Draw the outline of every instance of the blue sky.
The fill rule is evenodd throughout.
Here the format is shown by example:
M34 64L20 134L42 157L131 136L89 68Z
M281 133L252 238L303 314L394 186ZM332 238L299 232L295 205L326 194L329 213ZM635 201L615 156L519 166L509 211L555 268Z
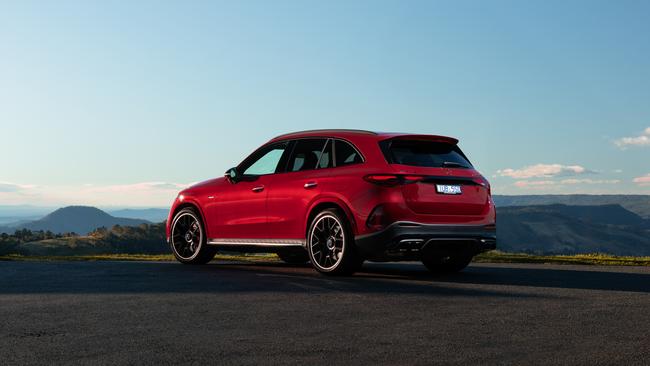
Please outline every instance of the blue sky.
M168 205L180 186L220 175L265 141L280 133L311 128L351 128L451 135L460 138L462 146L478 169L490 179L497 194L575 193L650 193L650 21L650 2L644 1L270 1L203 2L189 1L17 2L0 4L0 129L1 137L0 204Z

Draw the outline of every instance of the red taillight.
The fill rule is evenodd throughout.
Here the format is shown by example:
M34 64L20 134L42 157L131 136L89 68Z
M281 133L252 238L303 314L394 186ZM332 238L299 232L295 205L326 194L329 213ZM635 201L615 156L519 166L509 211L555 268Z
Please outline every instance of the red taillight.
M491 187L488 181L485 177L478 175L480 176L473 178L474 182L484 187L488 190L488 193L491 193Z
M398 175L384 174L374 174L370 175L364 176L364 180L374 184L386 186L395 186L400 184L400 178Z
M381 174L372 174L364 177L364 180L374 184L385 186L396 186L402 184L406 184L415 183L421 181L425 178L424 176L412 175Z
M412 175L404 175L406 176L402 176L402 181L404 184L415 183L422 181L425 177L424 176Z

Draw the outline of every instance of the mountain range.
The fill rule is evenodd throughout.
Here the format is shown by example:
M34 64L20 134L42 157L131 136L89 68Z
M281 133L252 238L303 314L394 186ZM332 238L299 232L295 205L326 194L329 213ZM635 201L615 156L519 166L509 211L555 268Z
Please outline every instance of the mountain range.
M566 195L494 195L493 199L497 207L518 206L543 205L559 204L575 206L584 206L619 205L628 210L646 219L650 219L650 195L597 195L569 194Z
M116 217L138 219L143 219L151 222L158 223L162 222L166 220L170 209L164 208L145 208L143 209L129 208L126 209L112 210L106 210L109 214Z
M633 256L650 256L650 220L643 218L619 205L573 206L555 204L545 205L498 207L497 212L497 237L499 250L509 252L521 252L539 254L561 254L602 253Z
M146 220L129 218L115 217L95 207L83 206L68 206L54 211L44 217L37 220L24 222L8 226L0 226L0 232L12 233L16 230L23 229L34 231L50 231L54 233L61 233L72 232L84 235L99 227L104 227L109 228L115 225L126 226L136 226L150 222Z
M503 251L543 254L605 253L617 255L650 256L650 196L607 195L603 196L577 195L503 196L496 195L494 199L497 207L498 248ZM16 224L0 226L0 232L13 233L18 229L39 230L61 233L72 232L84 235L100 227L111 228L115 225L135 227L152 222L160 222L167 214L167 209L128 209L111 211L112 215L95 207L69 206L57 210L37 220L24 219ZM155 236L164 238L164 225L158 225L146 232L162 231ZM31 252L40 245L30 243ZM103 241L94 236L92 243ZM103 246L92 244L96 251ZM34 208L26 212L34 215ZM69 248L66 253L75 251ZM60 244L67 242L59 239ZM137 240L144 240L142 235ZM148 221L145 217L154 218Z

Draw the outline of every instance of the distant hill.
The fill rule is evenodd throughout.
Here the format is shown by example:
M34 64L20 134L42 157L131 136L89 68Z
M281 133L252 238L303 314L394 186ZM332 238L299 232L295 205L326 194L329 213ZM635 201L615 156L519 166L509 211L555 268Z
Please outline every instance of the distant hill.
M510 252L522 252L544 254L606 253L617 255L650 256L650 222L618 205L589 206L540 205L530 206L497 207L497 233L499 250Z
M126 218L141 219L156 223L162 222L166 220L170 209L162 208L147 208L145 209L129 209L113 210L109 210L108 213L116 217Z
M516 196L498 195L492 196L497 207L516 206L542 205L559 204L578 206L619 205L628 210L646 219L650 219L650 195L589 195L574 194L570 195L520 195Z
M0 232L12 232L18 229L26 229L34 231L42 230L57 233L74 232L80 234L85 234L101 227L111 228L115 225L126 226L136 226L150 222L146 220L114 217L101 210L94 207L82 206L70 206L58 209L42 218L38 220L7 227L0 227Z

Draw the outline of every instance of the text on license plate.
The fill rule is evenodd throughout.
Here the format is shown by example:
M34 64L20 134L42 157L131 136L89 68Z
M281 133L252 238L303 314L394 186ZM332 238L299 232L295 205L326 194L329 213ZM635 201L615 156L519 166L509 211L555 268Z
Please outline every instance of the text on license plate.
M438 193L445 194L457 195L462 193L461 186L459 185L445 185L437 184L436 186L436 190Z

